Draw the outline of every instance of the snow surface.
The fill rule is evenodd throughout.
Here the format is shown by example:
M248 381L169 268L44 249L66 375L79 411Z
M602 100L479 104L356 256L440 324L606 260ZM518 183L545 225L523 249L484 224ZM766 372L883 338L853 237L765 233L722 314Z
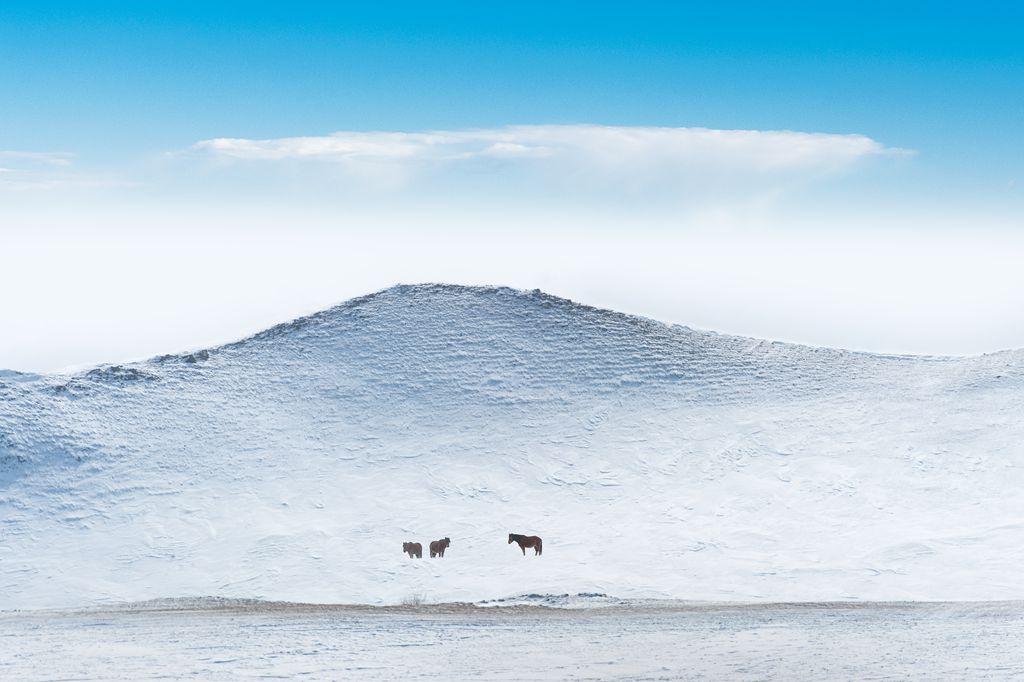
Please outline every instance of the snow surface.
M1021 598L1024 529L1024 351L967 358L881 356L723 336L588 307L537 292L424 284L393 287L219 348L65 375L0 374L0 609L59 607L196 595L314 602L383 604L492 600L523 594L601 593L620 598L727 600L1000 600ZM403 541L427 542L447 535L453 540L444 560L410 560L400 551ZM506 541L509 531L543 536L544 555L525 557Z
M169 604L158 608L0 614L0 678L28 682L36 680L256 679L375 680L439 679L476 680L727 680L731 682L775 680L1020 680L1024 675L1024 614L1020 603L924 604L677 605L662 607L627 605L609 609L568 610L532 607L489 609L456 606L407 608L323 607L223 603L219 606L178 609Z

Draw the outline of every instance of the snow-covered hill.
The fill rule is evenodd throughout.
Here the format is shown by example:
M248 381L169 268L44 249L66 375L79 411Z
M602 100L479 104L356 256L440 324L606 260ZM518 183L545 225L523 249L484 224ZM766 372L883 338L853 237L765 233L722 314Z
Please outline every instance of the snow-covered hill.
M745 600L900 599L1016 599L1024 595L1024 352L1008 352L967 359L879 356L721 336L580 305L538 292L428 285L394 287L216 349L59 377L0 372L0 610L198 595L304 601L378 603L495 599L523 593L601 593L622 597ZM405 540L425 542L448 535L453 541L444 560L409 560L400 549ZM524 557L506 539L510 531L544 536L544 557Z

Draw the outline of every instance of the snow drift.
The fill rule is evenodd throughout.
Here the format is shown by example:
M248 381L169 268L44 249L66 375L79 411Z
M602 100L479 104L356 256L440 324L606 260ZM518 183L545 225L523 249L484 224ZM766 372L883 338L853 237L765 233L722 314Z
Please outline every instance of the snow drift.
M617 597L734 600L935 599L1017 599L1024 552L1024 353L1016 351L971 358L892 357L782 344L714 334L592 308L534 291L425 285L395 287L217 348L63 376L0 372L0 609L66 606L196 595L318 602L384 603L498 599L518 594L598 593ZM444 560L410 560L401 552L403 541L427 542L447 535L453 540ZM545 555L525 557L506 541L508 532L542 535Z

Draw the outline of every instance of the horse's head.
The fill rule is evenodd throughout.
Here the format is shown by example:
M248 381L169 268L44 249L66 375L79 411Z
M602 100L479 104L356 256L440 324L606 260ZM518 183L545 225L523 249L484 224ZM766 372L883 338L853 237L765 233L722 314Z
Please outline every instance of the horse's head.
M508 539L508 544L510 544L514 542L514 534L511 534L510 532Z
M446 536L443 540L446 546L449 546L451 543L450 539L447 537Z
M403 551L409 551L410 548L412 543L407 542L403 542Z

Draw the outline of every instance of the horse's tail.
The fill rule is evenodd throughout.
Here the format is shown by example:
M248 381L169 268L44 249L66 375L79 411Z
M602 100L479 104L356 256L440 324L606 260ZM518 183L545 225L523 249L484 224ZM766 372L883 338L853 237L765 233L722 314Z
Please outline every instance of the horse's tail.
M540 555L542 554L542 539L538 536L536 548L537 546L537 554Z

